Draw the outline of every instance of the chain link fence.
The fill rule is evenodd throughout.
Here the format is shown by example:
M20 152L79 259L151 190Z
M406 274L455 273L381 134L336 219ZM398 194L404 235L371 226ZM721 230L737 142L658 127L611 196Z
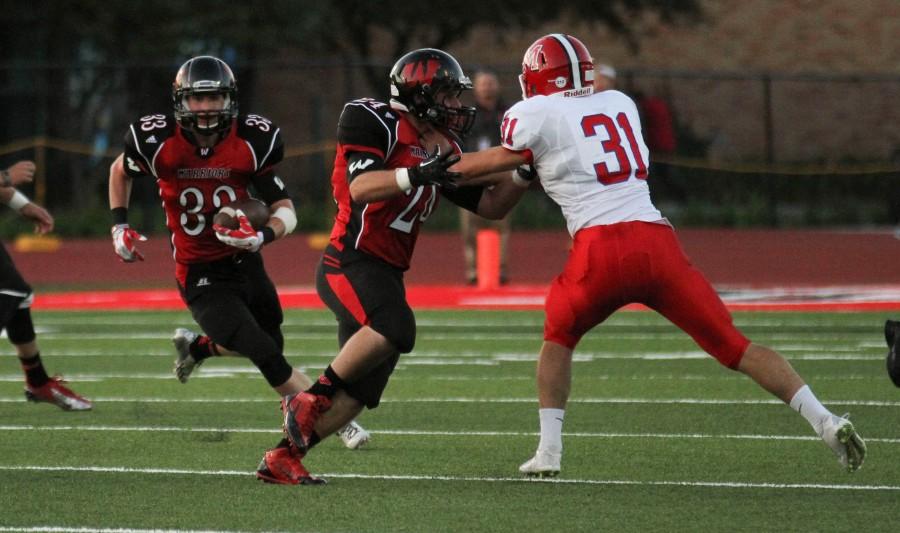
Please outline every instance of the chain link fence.
M900 76L794 75L634 70L619 72L618 87L640 102L648 96L663 101L671 113L675 147L652 153L651 185L656 203L678 224L727 226L894 225L900 221L900 109L893 96L900 93ZM170 85L178 65L0 65L0 92L5 112L0 122L0 165L24 158L37 160L40 174L30 193L69 223L67 231L82 234L106 230L107 167L120 150L127 124L145 114L171 111ZM281 126L287 149L279 172L292 192L305 230L329 228L334 206L329 186L336 124L344 102L361 97L387 98L387 87L368 87L360 65L323 61L237 67L241 111L265 115ZM144 226L162 230L163 218L152 179L135 184L132 203ZM517 227L562 226L562 218L541 194L531 194L528 208L516 210ZM520 98L515 72L506 66L496 69L507 104ZM449 229L456 225L455 210L445 209L429 227ZM390 65L375 65L385 71L385 81Z

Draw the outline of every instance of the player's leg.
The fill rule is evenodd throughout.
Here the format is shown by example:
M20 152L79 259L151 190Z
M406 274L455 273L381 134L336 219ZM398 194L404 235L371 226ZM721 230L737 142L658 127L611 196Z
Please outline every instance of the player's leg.
M885 337L887 345L889 349L886 360L886 364L889 377L896 387L900 387L900 321L887 320L885 323Z
M509 215L492 223L500 235L500 283L503 285L508 284L510 280L509 273L508 255L509 241L511 230L511 215Z
M576 235L575 244L563 272L552 283L545 305L546 312L544 338L537 366L537 381L539 405L540 440L535 455L519 467L521 473L537 476L553 476L559 473L562 451L562 428L571 385L572 353L581 337L593 327L602 322L620 306L622 301L621 286L614 268L615 257L611 252L616 247L604 245L609 232L599 228L581 232ZM590 271L603 274L588 275Z
M475 219L476 215L467 209L459 208L460 222L460 230L463 247L466 284L473 285L477 283L476 257L476 232Z
M308 391L286 399L285 406L285 426L292 442L303 451L310 445L316 422L322 414L330 409L333 396L341 389L353 396L356 387L389 364L389 374L399 354L411 351L415 341L415 319L406 301L401 273L379 261L363 259L343 267L335 266L331 260L323 261L317 270L317 291L322 299L336 315L340 323L351 324L356 330L342 346L337 356ZM356 398L367 404L368 398Z
M260 371L271 387L281 395L300 386L295 382L298 375L286 360L277 342L260 327L248 306L244 284L246 280L234 263L224 260L213 263L191 266L187 274L183 292L184 298L195 320L212 341L230 351L242 354L249 358ZM197 283L202 278L205 283Z
M49 376L42 362L30 311L33 295L31 288L18 271L4 247L0 244L0 329L5 329L10 342L15 348L25 375L26 386L23 392L30 401L51 403L65 410L90 410L93 403L64 386L62 378Z
M733 324L730 314L714 289L702 274L689 263L672 231L665 228L650 228L650 232L641 239L643 245L653 247L658 284L655 291L644 303L656 310L687 333L706 351L712 355L723 365L742 372L766 390L783 401L805 418L816 432L837 455L840 462L851 471L858 469L865 457L865 445L848 420L834 415L823 406L786 359L774 350L750 342Z

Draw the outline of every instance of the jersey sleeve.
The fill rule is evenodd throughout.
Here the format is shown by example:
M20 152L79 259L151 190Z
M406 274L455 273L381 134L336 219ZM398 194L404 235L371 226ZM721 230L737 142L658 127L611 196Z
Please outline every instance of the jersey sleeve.
M256 174L261 175L271 172L274 166L281 162L284 156L284 146L279 127L270 120L260 115L250 114L238 117L238 136L246 142L252 153L254 160Z
M156 171L153 164L156 155L167 139L173 135L176 127L174 116L159 114L145 116L130 125L125 135L124 142L124 168L127 175L131 177L136 177L148 175L156 176Z
M456 205L467 210L477 214L478 206L484 190L483 186L463 186L454 190L450 190L443 188L440 189L442 195Z
M514 105L507 111L501 124L501 145L506 148L518 152L528 152L529 163L547 151L547 144L539 134L546 118L542 107L533 104L543 97L532 97L531 99L519 102Z
M396 142L396 119L385 104L372 100L356 100L345 105L338 123L337 140L345 156L352 152L369 152L379 157L384 161L388 159L391 151Z
M291 198L284 183L272 170L263 174L258 174L252 177L251 181L258 197L262 199L266 204L270 205L280 200Z

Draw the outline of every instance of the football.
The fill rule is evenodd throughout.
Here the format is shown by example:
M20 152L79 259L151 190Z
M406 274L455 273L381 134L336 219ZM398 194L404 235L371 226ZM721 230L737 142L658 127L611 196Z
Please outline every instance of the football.
M263 202L254 198L246 198L248 199L237 200L224 206L218 211L214 217L213 222L230 229L236 229L238 224L235 212L239 209L246 215L254 229L260 230L264 227L270 216L270 211L267 205Z

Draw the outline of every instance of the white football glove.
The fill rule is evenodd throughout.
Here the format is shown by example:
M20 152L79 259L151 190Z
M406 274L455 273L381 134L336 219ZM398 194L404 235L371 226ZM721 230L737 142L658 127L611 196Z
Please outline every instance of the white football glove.
M232 229L216 224L213 225L213 229L218 240L228 245L244 250L252 252L256 252L262 247L264 239L262 232L254 230L248 219L241 209L237 209L234 214L238 221L239 225L238 229Z
M136 248L135 241L143 242L148 240L146 237L140 234L127 224L118 224L112 227L111 231L113 242L115 252L123 262L134 262L137 260L143 261L144 257Z

